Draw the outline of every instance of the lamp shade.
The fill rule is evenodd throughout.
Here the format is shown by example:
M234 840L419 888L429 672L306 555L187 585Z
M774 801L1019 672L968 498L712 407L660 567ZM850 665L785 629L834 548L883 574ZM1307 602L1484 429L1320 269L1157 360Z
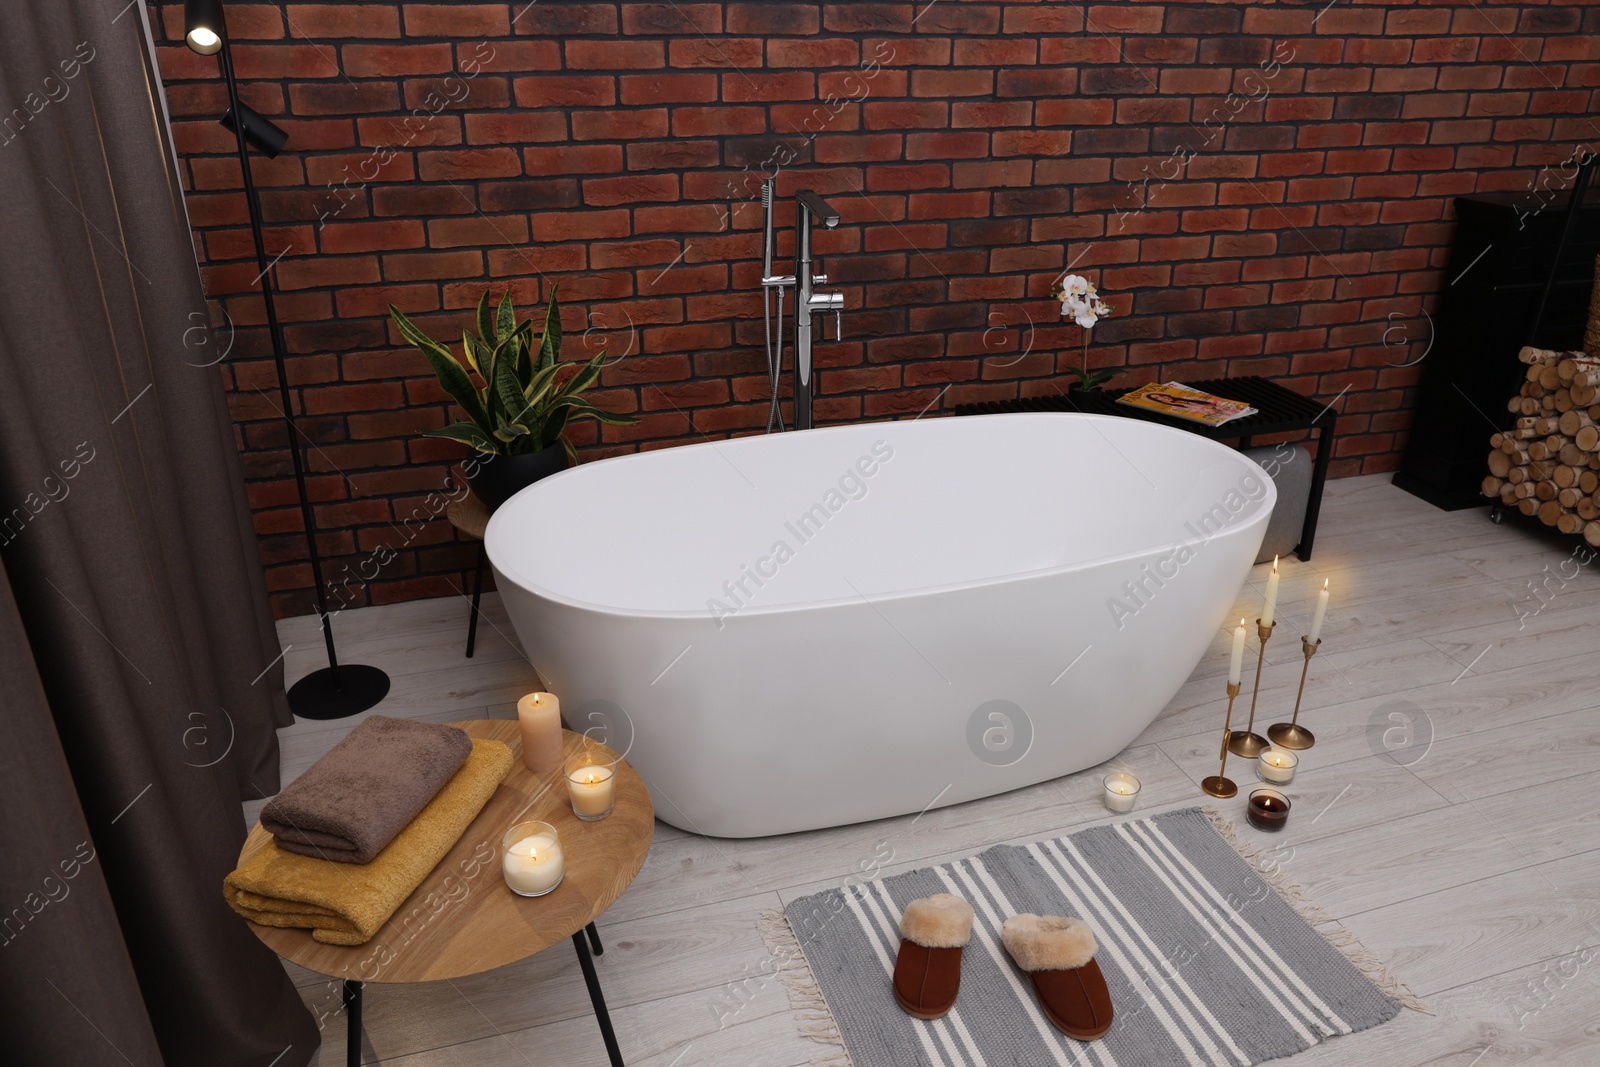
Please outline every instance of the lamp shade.
M244 136L247 142L270 158L276 157L286 144L288 133L241 101L237 107L243 119ZM234 109L230 108L219 120L220 124L231 131L235 130Z
M221 48L225 30L221 0L185 0L185 41L192 50L203 55L216 54Z

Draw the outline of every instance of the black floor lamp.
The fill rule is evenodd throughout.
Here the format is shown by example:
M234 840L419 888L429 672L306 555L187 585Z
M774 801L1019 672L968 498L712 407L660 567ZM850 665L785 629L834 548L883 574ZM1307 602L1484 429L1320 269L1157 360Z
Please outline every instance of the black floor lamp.
M219 122L235 134L265 309L279 386L281 404L307 541L319 616L329 664L297 681L287 692L291 708L297 717L322 720L343 718L376 706L387 694L391 684L385 671L369 666L338 663L328 610L312 509L307 493L300 437L295 424L284 359L284 342L276 313L270 269L263 238L260 208L249 163L248 146L252 145L270 157L275 157L288 141L286 132L241 102L239 98L221 0L185 0L185 40L190 48L201 55L218 55L231 107Z

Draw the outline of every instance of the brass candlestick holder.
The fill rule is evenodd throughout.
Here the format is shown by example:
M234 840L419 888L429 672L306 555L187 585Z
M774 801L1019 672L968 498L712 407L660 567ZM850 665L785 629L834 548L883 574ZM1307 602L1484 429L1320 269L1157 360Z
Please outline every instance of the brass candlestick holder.
M1231 714L1234 701L1241 688L1239 683L1228 682L1227 687L1228 703L1221 746L1219 775L1205 777L1201 783L1202 788L1208 795L1225 799L1237 795L1237 785L1225 776L1226 763L1231 737Z
M1310 660L1320 646L1320 638L1313 642L1302 636L1304 663L1293 715L1290 723L1277 723L1269 728L1268 735L1273 743L1286 749L1303 750L1312 748L1316 739L1310 730L1297 726L1297 721Z
M1228 747L1237 756L1253 759L1269 746L1269 740L1254 732L1253 726L1259 692L1265 645L1272 635L1276 622L1265 626L1258 617L1257 622L1259 639L1258 662L1252 695L1249 721L1246 730L1232 732Z

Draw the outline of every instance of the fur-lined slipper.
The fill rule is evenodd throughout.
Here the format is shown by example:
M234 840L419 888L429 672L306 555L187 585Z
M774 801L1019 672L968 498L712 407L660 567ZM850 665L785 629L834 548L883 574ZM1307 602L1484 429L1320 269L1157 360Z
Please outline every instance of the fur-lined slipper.
M1095 958L1097 943L1089 925L1077 918L1023 914L1006 919L1002 931L1002 941L1018 967L1029 974L1043 1014L1058 1030L1078 1040L1091 1041L1103 1036L1112 1026L1113 1009L1107 984Z
M953 894L938 894L911 901L905 908L901 922L902 939L893 978L893 990L897 1001L907 1013L919 1019L930 1020L941 1018L952 1009L958 994L963 949L970 939L974 912L967 902Z

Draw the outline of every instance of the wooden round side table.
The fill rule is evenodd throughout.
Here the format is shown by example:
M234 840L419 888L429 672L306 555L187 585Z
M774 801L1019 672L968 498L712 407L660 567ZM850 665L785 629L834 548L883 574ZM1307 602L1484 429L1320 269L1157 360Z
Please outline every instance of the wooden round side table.
M480 604L484 571L487 560L484 539L490 511L486 504L474 493L469 490L465 496L450 503L445 511L447 519L457 531L480 541L474 577L468 635L465 656L470 659L474 655L476 630L480 613Z
M349 1067L361 1064L361 992L365 982L400 983L450 979L487 971L529 957L568 937L574 944L612 1067L624 1066L591 956L604 952L594 922L626 889L643 865L653 837L654 810L643 780L626 761L618 760L615 805L612 815L595 822L580 821L573 813L561 772L538 777L522 764L519 726L516 720L473 720L454 723L473 737L500 740L511 748L516 758L505 781L454 846L369 943L348 947L316 943L308 930L249 925L258 938L284 958L310 970L344 981L343 1000L348 1015L347 1056ZM547 896L526 899L509 891L501 872L500 841L507 828L526 820L542 820L557 827L566 864L563 882ZM266 844L271 836L257 822L241 851L241 862ZM593 743L564 730L567 754Z

